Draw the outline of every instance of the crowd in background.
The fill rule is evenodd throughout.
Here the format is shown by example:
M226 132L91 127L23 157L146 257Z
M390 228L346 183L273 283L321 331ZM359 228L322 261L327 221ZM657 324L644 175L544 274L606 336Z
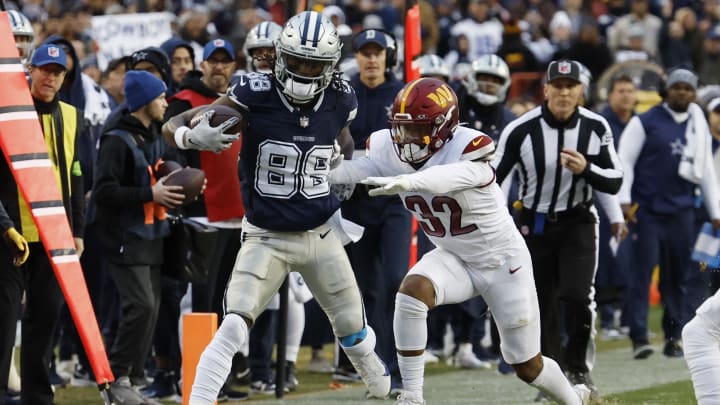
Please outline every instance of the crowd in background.
M506 124L542 103L542 76L551 60L575 59L585 67L584 104L609 119L618 153L634 162L623 150L620 135L630 119L664 100L655 93L667 89L666 74L681 67L697 76L678 81L689 86L707 115L714 151L720 142L720 102L713 102L720 94L720 0L419 0L422 31L422 74L452 82L461 103L461 121L490 135L496 142ZM79 147L86 196L92 194L99 136L114 108L127 102L125 79L128 70L146 70L157 75L166 85L168 99L193 86L189 84L223 66L241 73L254 68L246 39L261 22L273 21L281 25L287 20L285 0L211 0L203 3L188 1L33 0L5 3L28 18L17 24L25 33L15 32L19 47L26 46L28 62L32 50L43 44L58 44L68 55L67 76L59 97L79 110L84 122ZM368 88L365 101L359 93L359 107L391 105L402 69L404 0L348 0L336 3L322 0L310 5L330 18L344 42L340 67L356 88ZM635 265L627 251L655 248L637 245L637 231L654 231L630 226L630 236L615 253L608 246L615 219L609 213L600 225L600 255L596 298L600 306L602 339L631 337L634 358L647 357L647 319L630 309L621 292L628 287L636 299L649 282L647 274L628 281ZM448 356L457 367L487 369L494 360L504 369L494 326L485 331L486 306L480 301L431 319L427 362ZM393 262L369 255L381 250L410 252L410 239L383 241L381 225L361 214L391 212L393 208L379 200L364 201L358 190L343 206L344 214L357 210L357 221L374 232L362 243L347 249L368 307L378 284L361 268L376 266L376 277L388 276L374 312L390 307L408 258L403 255ZM175 14L172 39L112 61L101 71L90 23L92 16L167 11ZM687 291L664 291L678 301L688 297L688 303L663 303L678 315L666 327L666 357L682 356L678 323L687 322L695 309L714 288L711 272L700 272L698 263L690 264L690 252L679 252L672 266L685 266L674 281L688 285ZM238 400L246 395L229 387L250 382L253 393L273 393L270 368L272 349L265 338L277 320L270 313L243 356L238 356L225 395ZM179 371L178 333L155 335L154 360L136 359L135 373L128 376L134 386L151 388L146 394L160 399L177 392L178 376L167 379L170 391L148 380L144 368L163 380ZM52 384L94 385L66 309L56 329L60 357L49 365ZM349 365L332 366L323 356L322 345L333 341L329 328L316 303L305 303L307 322L305 343L314 346L311 371L333 373L338 382L360 381ZM96 297L96 312L106 340L113 341L121 317L111 278L94 273L87 284ZM166 332L176 320L188 285L162 279L162 296L173 298L157 307L159 318L171 321L158 331ZM364 77L363 47L372 41L399 59L380 68L384 78L380 84ZM193 308L221 312L221 294L229 269L199 307L200 292L191 290ZM102 266L103 257L89 236L101 231L86 220L84 266ZM382 108L357 121L356 149L361 150L368 135L375 130ZM703 220L708 220L700 193L690 206L697 215L685 219L689 236L693 238ZM392 331L378 330L378 346L383 357L393 356ZM387 35L381 43L364 38L355 44L356 34L369 29L385 30ZM387 81L392 85L381 104L375 105L371 90ZM497 86L486 94L497 98L486 100L479 74L498 78ZM456 335L455 347L443 348L442 338L448 321ZM392 325L392 310L385 314L367 313L373 324ZM227 83L216 88L208 84L211 99L227 88ZM396 366L387 358L395 387L399 382ZM290 387L295 387L294 362L288 364ZM229 246L226 253L232 262L239 246ZM409 227L409 216L400 208L402 225ZM483 59L495 54L504 65ZM399 275L385 267L403 267ZM486 334L491 345L479 344ZM232 235L237 224L225 227ZM227 58L217 60L219 48ZM657 249L669 249L662 240ZM227 220L242 218L242 211ZM170 116L187 108L183 105ZM163 318L163 309L172 314ZM656 262L642 264L654 268Z

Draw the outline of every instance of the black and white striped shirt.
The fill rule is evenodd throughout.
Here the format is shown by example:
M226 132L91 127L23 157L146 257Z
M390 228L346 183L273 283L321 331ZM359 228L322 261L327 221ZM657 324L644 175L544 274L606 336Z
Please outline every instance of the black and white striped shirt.
M591 200L593 189L611 194L617 193L621 186L623 174L619 160L613 145L612 132L606 120L600 115L580 106L567 122L558 122L547 108L545 103L508 124L500 136L493 165L496 169L497 181L502 185L504 181L512 178L511 174L516 168L519 172L520 184L519 197L525 208L542 213L552 213L565 211L577 205ZM573 174L570 170L562 167L560 163L560 151L564 148L572 149L584 154L588 164L584 172L578 175Z

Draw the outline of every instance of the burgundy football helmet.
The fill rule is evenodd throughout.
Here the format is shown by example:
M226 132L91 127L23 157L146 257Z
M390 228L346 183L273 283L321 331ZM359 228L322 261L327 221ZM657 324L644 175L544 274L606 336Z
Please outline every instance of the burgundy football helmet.
M458 101L456 95L447 83L441 80L433 78L419 78L405 85L395 98L389 120L393 142L396 147L396 152L401 160L408 163L422 163L436 152L450 139L459 123Z

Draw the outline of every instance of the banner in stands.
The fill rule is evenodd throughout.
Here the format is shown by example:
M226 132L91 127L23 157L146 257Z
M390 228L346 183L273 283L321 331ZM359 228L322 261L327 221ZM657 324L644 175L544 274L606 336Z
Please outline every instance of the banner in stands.
M97 54L99 69L104 70L109 62L113 59L128 55L139 49L150 46L158 46L172 36L171 23L176 17L170 12L160 12L158 13L121 14L116 15L92 16L92 35L99 47Z

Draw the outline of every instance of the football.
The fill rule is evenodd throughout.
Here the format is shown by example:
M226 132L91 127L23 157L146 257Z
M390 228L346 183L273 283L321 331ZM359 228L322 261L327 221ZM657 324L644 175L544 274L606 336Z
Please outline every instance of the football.
M157 167L157 178L159 179L166 176L172 172L176 170L183 168L178 162L172 161L164 161Z
M227 129L224 133L229 134L235 134L241 132L242 129L241 124L242 116L236 109L223 105L211 105L197 113L191 120L188 127L192 128L201 122L203 112L210 110L214 110L215 112L210 120L210 124L212 127L216 127L233 117L240 119L237 124Z
M194 201L199 195L202 192L205 181L205 174L203 170L187 167L174 173L165 179L164 184L169 185L175 185L182 186L182 192L185 196L182 205L186 205Z

